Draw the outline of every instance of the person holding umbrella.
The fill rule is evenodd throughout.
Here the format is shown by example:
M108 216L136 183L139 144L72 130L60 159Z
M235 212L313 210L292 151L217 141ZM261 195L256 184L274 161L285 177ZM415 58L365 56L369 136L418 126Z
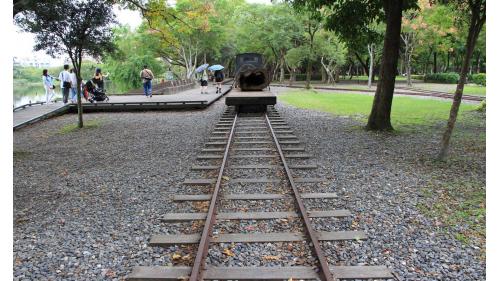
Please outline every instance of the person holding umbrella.
M204 64L200 66L195 70L198 73L202 72L202 75L200 79L201 89L201 94L205 94L204 93L208 94L208 89L207 91L208 85L208 75L206 71L206 70L209 65L208 64Z
M222 93L222 83L224 79L224 75L222 71L224 68L223 66L219 65L213 65L208 68L209 70L214 71L214 75L216 83L217 83L216 88L216 93Z

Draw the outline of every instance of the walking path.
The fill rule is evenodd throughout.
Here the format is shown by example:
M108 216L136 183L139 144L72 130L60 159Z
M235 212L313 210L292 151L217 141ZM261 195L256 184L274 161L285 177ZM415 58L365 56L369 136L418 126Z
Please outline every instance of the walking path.
M111 111L120 110L125 111L129 110L174 109L205 108L225 94L230 90L230 86L223 84L222 94L216 94L214 88L209 88L209 94L201 94L198 88L184 91L176 94L166 95L155 95L151 98L140 95L109 96L109 102L103 102L95 103L83 102L84 112L93 111ZM20 110L14 111L13 120L13 128L18 129L26 125L30 124L58 115L71 111L76 106L72 104L65 105L59 102L54 104L30 106Z

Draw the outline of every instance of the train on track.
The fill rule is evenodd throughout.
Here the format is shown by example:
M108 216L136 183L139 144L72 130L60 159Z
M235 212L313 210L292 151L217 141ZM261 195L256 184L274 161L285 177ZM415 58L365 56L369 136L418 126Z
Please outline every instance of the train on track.
M262 54L254 53L243 53L236 56L234 85L232 92L226 96L226 105L231 106L235 106L236 112L248 113L255 112L265 112L268 105L276 105L276 95L271 92L269 85L271 80L271 76L264 64L264 60Z

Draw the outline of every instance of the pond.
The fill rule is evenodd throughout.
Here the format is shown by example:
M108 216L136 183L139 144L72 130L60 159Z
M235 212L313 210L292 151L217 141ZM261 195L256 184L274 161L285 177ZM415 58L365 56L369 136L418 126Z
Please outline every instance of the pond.
M13 89L13 107L15 107L30 103L45 101L45 91L43 87L42 82L38 83L31 82L31 83L26 82L24 83L17 83L14 80ZM62 96L60 88L56 87L55 92L55 98L62 99Z

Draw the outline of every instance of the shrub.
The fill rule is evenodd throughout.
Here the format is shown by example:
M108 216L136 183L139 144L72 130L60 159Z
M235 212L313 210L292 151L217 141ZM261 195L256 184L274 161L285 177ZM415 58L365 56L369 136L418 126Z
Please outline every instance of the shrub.
M444 83L451 84L458 83L459 78L459 74L457 73L452 72L448 73L439 73L427 74L423 77L425 82L438 83Z
M486 73L477 73L479 74L475 74L469 75L468 80L470 82L472 82L478 85L486 86Z
M411 75L412 79L417 80L424 80L424 75Z

